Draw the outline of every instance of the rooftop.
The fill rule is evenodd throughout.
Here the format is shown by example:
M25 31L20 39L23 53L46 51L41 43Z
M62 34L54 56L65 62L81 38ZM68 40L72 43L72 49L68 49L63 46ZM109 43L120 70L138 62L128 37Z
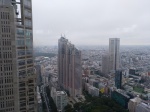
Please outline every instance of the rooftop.
M56 94L59 95L67 95L66 92L62 91L57 91Z

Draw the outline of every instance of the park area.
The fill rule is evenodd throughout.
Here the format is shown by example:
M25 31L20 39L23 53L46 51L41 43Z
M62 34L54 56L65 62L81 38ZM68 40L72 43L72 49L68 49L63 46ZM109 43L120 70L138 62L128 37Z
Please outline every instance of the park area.
M134 91L140 93L144 93L144 88L136 86L133 88Z

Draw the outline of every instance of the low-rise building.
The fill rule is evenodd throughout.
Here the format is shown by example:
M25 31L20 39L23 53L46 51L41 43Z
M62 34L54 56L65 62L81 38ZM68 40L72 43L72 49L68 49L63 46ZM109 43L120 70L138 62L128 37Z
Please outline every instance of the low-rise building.
M118 89L111 92L111 98L114 100L118 103L125 108L129 107L128 106L128 103L130 99L130 96L127 95L126 92L120 89Z
M135 112L135 109L138 104L142 101L139 97L135 97L137 98L131 99L130 100L128 104L128 106L129 112Z
M89 86L87 82L87 89L89 94L93 96L99 96L99 89L90 85Z
M65 106L67 105L68 101L67 93L64 91L57 91L56 88L52 87L51 93L51 97L52 97L56 105L58 112L62 112Z
M135 112L150 112L150 105L142 102L143 103L139 103L136 107Z

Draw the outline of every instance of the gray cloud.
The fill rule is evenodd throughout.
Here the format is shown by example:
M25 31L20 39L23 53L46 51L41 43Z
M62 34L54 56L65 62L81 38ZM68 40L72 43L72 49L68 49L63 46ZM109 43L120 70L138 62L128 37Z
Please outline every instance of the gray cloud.
M65 34L68 39L73 43L77 45L99 45L108 44L108 39L114 37L121 38L121 44L131 44L135 45L144 44L150 45L150 10L149 3L150 5L150 0L32 0L33 6L34 33L34 45L57 45L57 41L61 34Z

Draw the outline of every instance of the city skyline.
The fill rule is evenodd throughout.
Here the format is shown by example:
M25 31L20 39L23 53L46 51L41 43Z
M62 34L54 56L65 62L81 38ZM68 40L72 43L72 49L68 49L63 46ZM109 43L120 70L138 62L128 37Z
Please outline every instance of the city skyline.
M67 38L71 41L76 45L108 45L108 38L121 38L121 45L149 45L150 35L149 28L150 30L150 25L149 18L150 20L150 15L149 11L150 9L149 5L150 1L146 0L142 1L138 0L128 1L130 0L122 1L118 0L106 1L101 1L97 0L93 1L89 1L81 0L83 1L75 0L70 1L66 0L60 1L61 0L53 1L55 0L50 1L46 0L44 2L39 0L33 0L33 16L34 24L33 22L34 30L34 46L41 45L57 45L57 41L61 34L65 34ZM43 17L46 15L46 18Z
M143 1L137 0L121 0L123 1L116 0L102 1L96 0L92 1L88 0L70 0L54 0L41 2L40 0L13 0L0 0L0 112L73 112L77 111L88 112L98 111L103 112L150 112L150 48L148 35L150 35L149 29L150 17L146 10L150 9L148 3L150 3L148 0ZM146 46L134 46L137 45L143 44ZM128 46L123 45L128 44Z

